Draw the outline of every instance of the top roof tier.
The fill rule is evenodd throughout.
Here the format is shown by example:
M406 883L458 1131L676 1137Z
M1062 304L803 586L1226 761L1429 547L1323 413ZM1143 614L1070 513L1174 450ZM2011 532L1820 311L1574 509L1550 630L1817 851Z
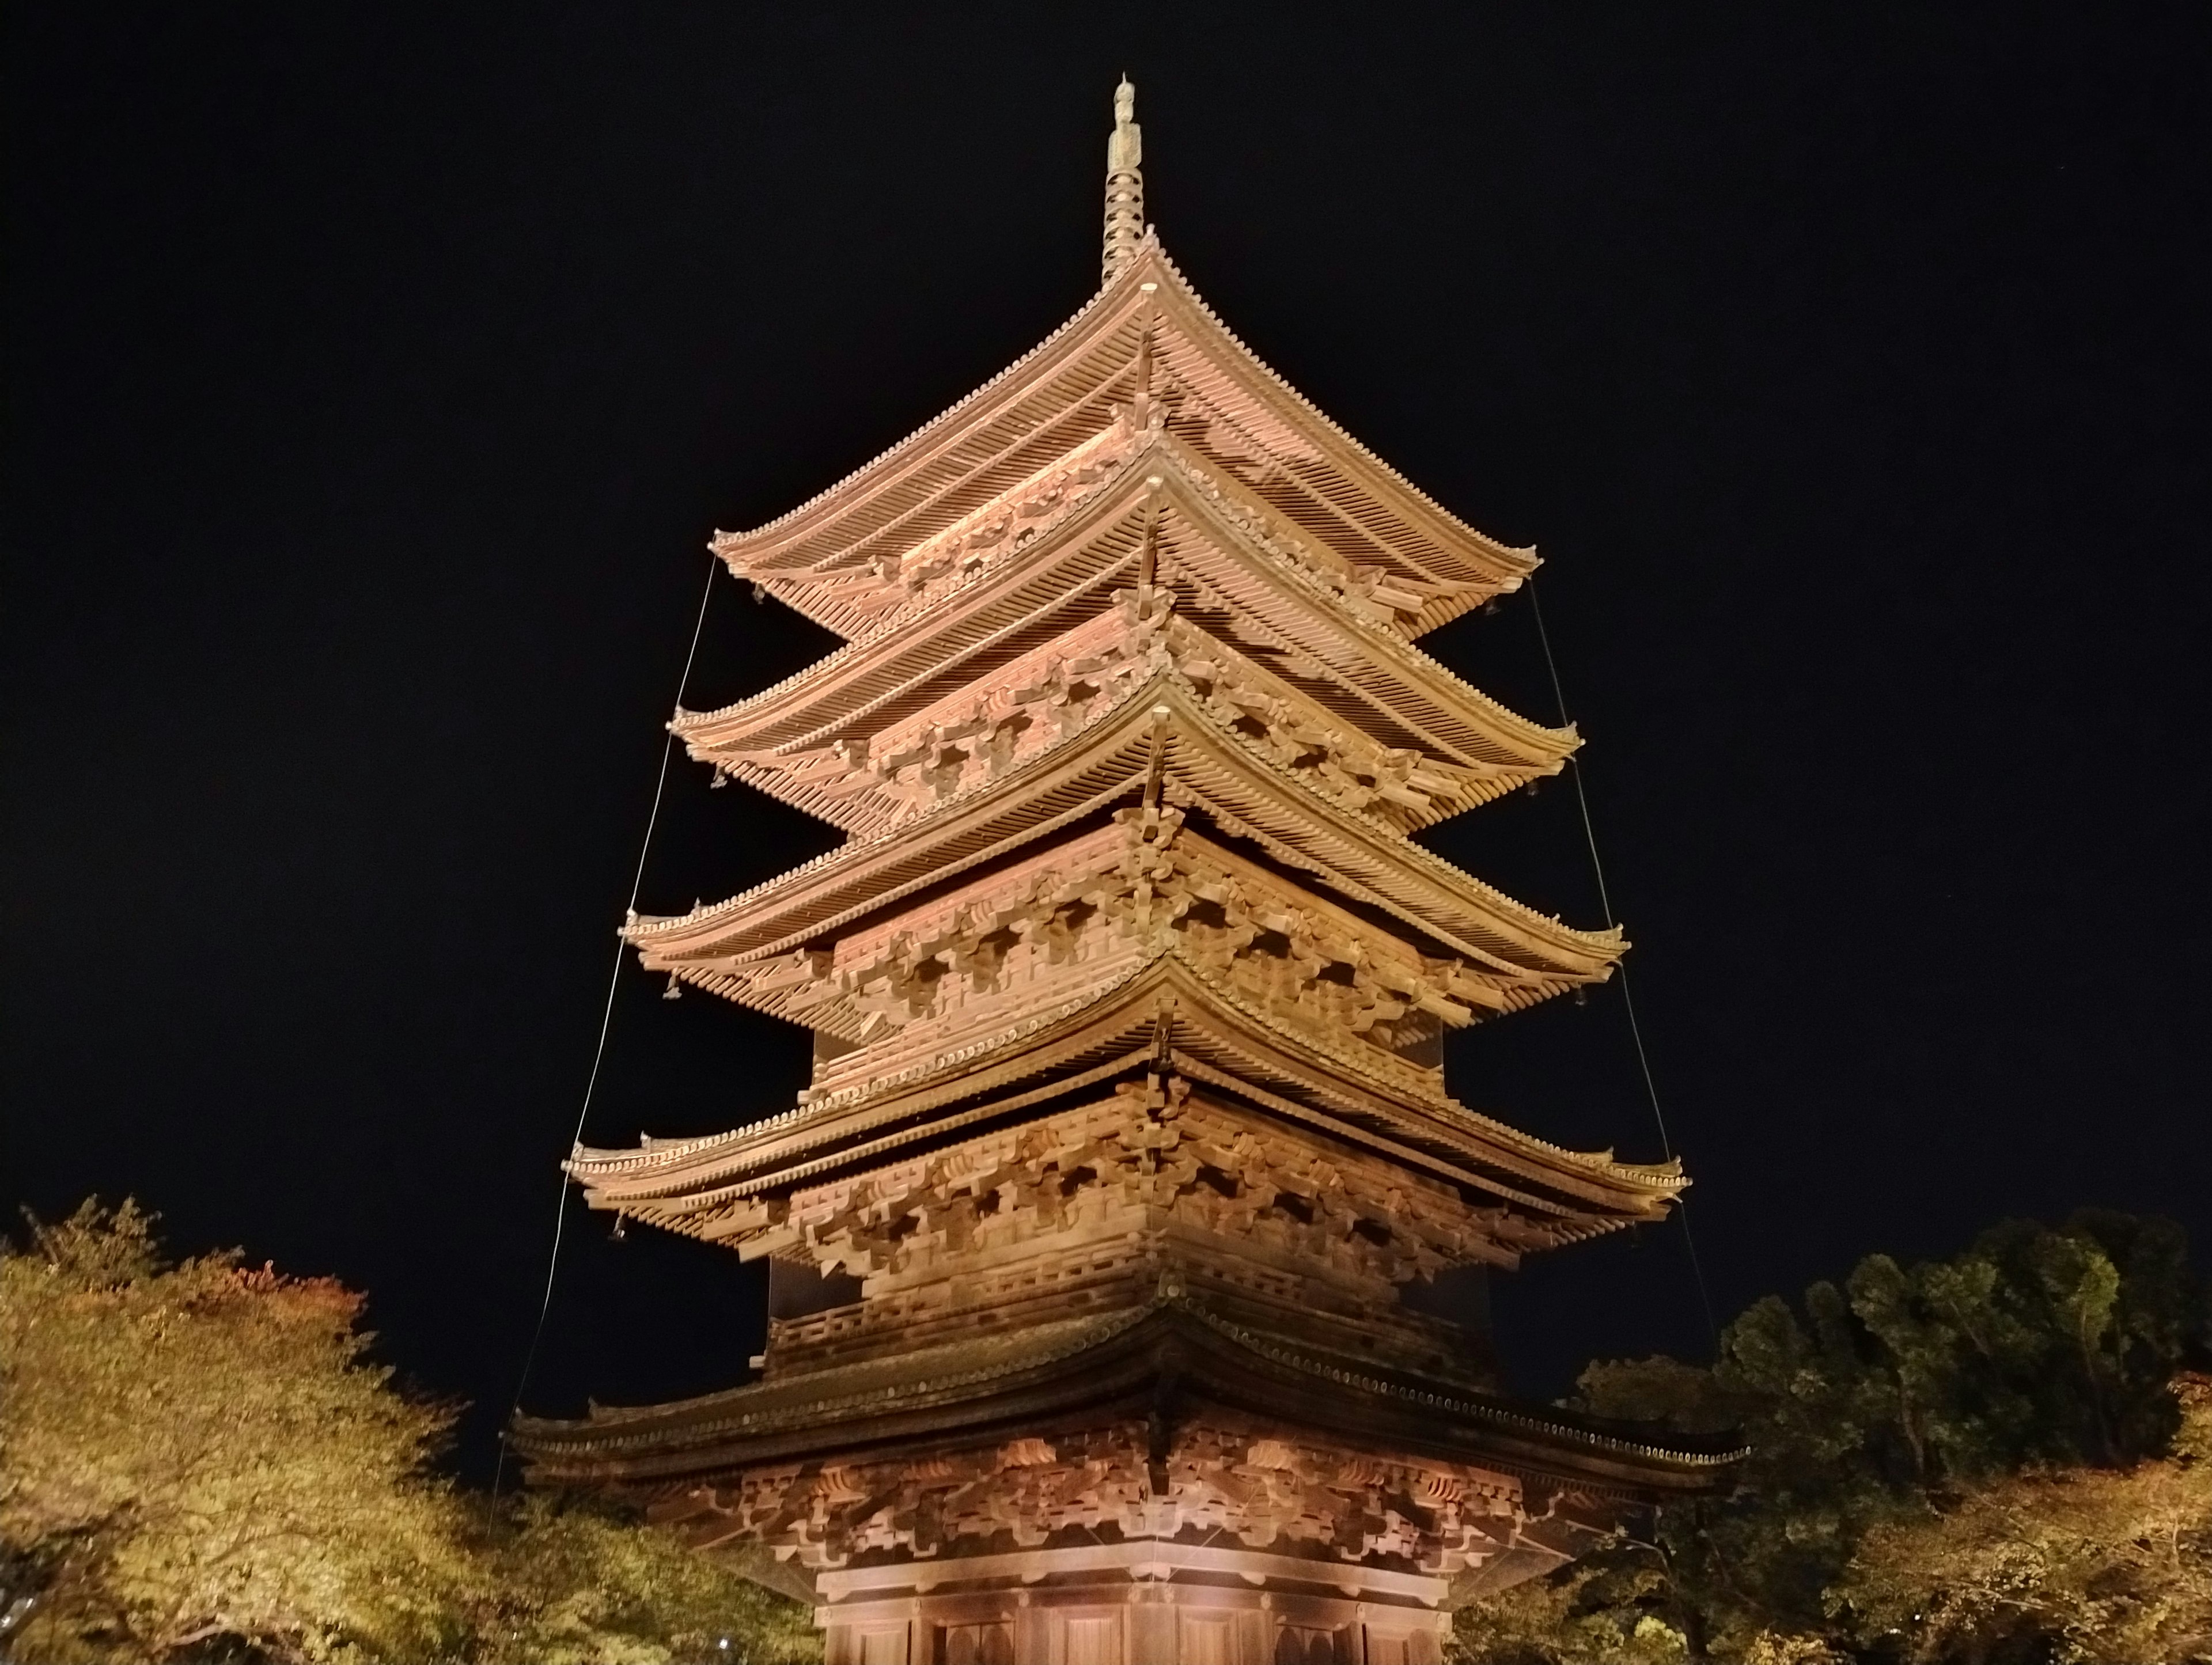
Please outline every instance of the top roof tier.
M803 506L752 532L718 534L711 545L734 571L846 639L873 632L926 602L1007 534L989 510L1077 453L1131 427L1159 428L1211 472L1234 479L1261 501L1303 557L1378 623L1413 638L1519 585L1538 563L1534 552L1489 538L1445 512L1329 420L1243 345L1196 295L1147 231L1091 301L1037 349L901 443Z

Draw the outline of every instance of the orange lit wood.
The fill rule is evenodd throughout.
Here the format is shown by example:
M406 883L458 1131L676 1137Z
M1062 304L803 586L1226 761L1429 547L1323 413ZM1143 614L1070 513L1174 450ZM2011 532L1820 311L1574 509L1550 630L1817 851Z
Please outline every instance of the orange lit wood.
M646 967L813 1030L815 1075L793 1109L731 1133L573 1155L591 1206L771 1261L773 1319L758 1382L699 1401L518 1425L515 1438L538 1479L614 1486L818 1605L832 1662L1435 1661L1449 1608L1571 1557L1630 1501L1703 1486L1725 1458L1502 1399L1480 1313L1480 1279L1530 1253L1664 1217L1680 1172L1556 1147L1461 1106L1443 1088L1441 1036L1607 977L1625 941L1533 911L1423 851L1408 834L1560 769L1577 738L1510 713L1419 651L1418 636L1522 580L1536 562L1454 520L1340 432L1250 355L1190 291L1144 224L1132 94L1123 87L1109 157L1104 288L1039 349L879 459L770 526L715 539L731 570L848 638L830 658L751 699L673 721L691 756L845 829L841 848L732 900L625 927Z

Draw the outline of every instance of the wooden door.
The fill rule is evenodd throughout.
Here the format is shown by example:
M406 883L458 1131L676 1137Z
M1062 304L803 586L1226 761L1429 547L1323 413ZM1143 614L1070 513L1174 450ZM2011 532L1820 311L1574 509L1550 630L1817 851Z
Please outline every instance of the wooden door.
M1103 1613L1074 1613L1060 1619L1064 1643L1058 1665L1124 1665L1121 1614L1118 1611Z
M1179 1613L1176 1665L1241 1665L1235 1652L1234 1614L1186 1611Z

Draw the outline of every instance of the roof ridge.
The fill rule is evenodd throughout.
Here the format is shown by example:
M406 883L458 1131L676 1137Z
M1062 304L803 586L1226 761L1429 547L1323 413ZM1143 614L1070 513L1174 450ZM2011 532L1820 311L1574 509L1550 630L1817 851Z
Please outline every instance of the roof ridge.
M1527 561L1528 572L1540 563L1534 545L1513 545L1480 531L1438 502L1329 416L1257 354L1221 319L1197 292L1188 278L1155 240L1151 250L1194 307L1281 391L1389 480L1449 524L1498 554Z
M1527 1435L1560 1437L1589 1449L1696 1468L1724 1468L1749 1455L1748 1446L1711 1452L1633 1440L1583 1425L1580 1419L1551 1419L1487 1395L1419 1389L1310 1357L1217 1313L1179 1285L1163 1279L1148 1299L1099 1318L1069 1320L1043 1346L1009 1351L1008 1357L976 1367L939 1374L899 1375L883 1385L787 1406L769 1405L751 1412L733 1408L784 1388L861 1367L847 1364L650 1407L592 1407L586 1419L516 1418L517 1444L576 1451L611 1451L651 1446L673 1432L697 1442L798 1416L817 1425L842 1412L988 1382L1067 1360L1153 1322L1184 1316L1247 1352L1285 1367L1431 1410L1442 1410ZM921 1350L908 1358L927 1360L974 1343L955 1341ZM683 1423L682 1415L726 1404L735 1413Z
M1593 949L1626 948L1621 927L1616 925L1593 932L1566 925L1558 915L1545 915L1432 852L1389 825L1350 809L1314 791L1283 764L1260 750L1253 740L1217 720L1181 673L1170 668L1156 673L1156 678L1168 678L1189 692L1197 704L1196 714L1219 737L1237 746L1257 765L1285 781L1289 785L1358 826L1383 836L1394 850L1404 850L1434 873L1462 882L1510 910L1526 915L1589 945Z
M1085 1011L1103 1008L1147 978L1165 979L1177 967L1210 996L1279 1041L1315 1053L1332 1065L1366 1079L1367 1088L1387 1103L1403 1100L1444 1120L1446 1133L1490 1141L1519 1154L1559 1161L1593 1176L1617 1179L1672 1196L1688 1183L1667 1164L1631 1164L1613 1160L1610 1152L1577 1152L1474 1110L1441 1090L1427 1096L1370 1073L1359 1060L1341 1055L1277 1018L1206 971L1176 944L1165 944L1103 985L1079 993L1009 1029L913 1063L892 1073L809 1099L793 1109L722 1134L627 1151L589 1152L593 1173L609 1176L679 1166L708 1149L865 1106L873 1099L896 1097L902 1089L956 1074L972 1060L1047 1031ZM834 1152L829 1157L778 1169L775 1177L785 1178L839 1156ZM706 1186L720 1177L711 1162L690 1182ZM926 1137L939 1124L923 1124L911 1130L911 1138ZM720 1188L754 1182L732 1178ZM566 1165L575 1173L583 1152ZM740 1161L737 1172L760 1164ZM856 1135L866 1129L856 1126L842 1131Z
M1440 1089L1433 1098L1413 1100L1428 1109L1461 1117L1486 1136L1501 1137L1504 1144L1534 1147L1547 1155L1563 1158L1590 1172L1633 1175L1649 1184L1651 1170L1666 1169L1669 1164L1625 1164L1612 1159L1610 1152L1582 1152L1561 1145L1473 1109ZM1214 978L1174 946L1166 951L1233 1008L1273 1034L1358 1070L1358 1060L1337 1055L1279 1021L1273 1014L1251 1004L1236 991ZM1374 1078L1385 1094L1403 1093L1403 1090ZM1686 1188L1686 1179L1668 1192ZM1655 1184L1654 1189L1669 1189Z
M1096 311L1108 296L1127 283L1129 273L1141 263L1135 261L1106 283L1076 312L1038 343L973 390L865 463L783 513L744 532L716 532L708 547L719 556L786 526L875 470L918 439L950 421L1054 344Z
M795 1408L817 1419L825 1412L855 1407L906 1391L919 1394L969 1385L1060 1360L1135 1325L1152 1315L1153 1306L1131 1308L1100 1319L1065 1321L1080 1327L1075 1344L1049 1346L1001 1364L937 1377L895 1382L888 1388L835 1400L812 1401ZM665 1406L594 1408L615 1410L615 1416L580 1420L517 1419L518 1427L526 1424L537 1429L558 1430L608 1426L614 1420L640 1421ZM724 1399L733 1401L776 1386L763 1380L673 1404L681 1407L705 1406ZM692 1431L710 1436L774 1416L773 1409L759 1416L740 1416L692 1425ZM638 1443L639 1436L614 1434L601 1440L580 1440L571 1443L586 1450Z
M981 563L911 610L894 610L820 659L766 689L712 711L685 713L679 705L678 719L668 726L671 732L679 733L731 717L746 708L790 689L836 663L854 657L884 639L908 634L915 626L1006 569L1002 562L994 560ZM1070 504L1050 522L1056 530L1087 507L1096 512L1098 504L1079 501ZM1116 467L1125 470L1142 453L1142 446ZM1010 490L1018 490L1038 477L1032 474ZM686 715L696 720L678 727Z
M1471 683L1419 647L1417 641L1364 618L1302 561L1280 558L1254 539L1270 571L1280 572L1328 612L1331 621L1398 665L1399 675L1431 680L1444 692L1466 701L1478 716L1492 720L1528 744L1581 742L1575 724L1552 726L1521 714ZM1007 562L994 560L982 563L912 610L895 610L821 659L756 693L709 711L688 711L680 706L666 728L683 739L709 726L722 725L851 663L882 641L908 635L1007 571ZM1126 478L1134 478L1134 465L1149 453L1159 454L1195 489L1203 504L1223 520L1231 538L1251 537L1222 501L1227 493L1190 452L1170 434L1144 441L1120 466ZM1078 501L1054 519L1045 538L1066 527L1086 505ZM1331 681L1346 681L1343 674L1332 670ZM1353 687L1370 704L1375 696ZM1099 513L1097 501L1086 506Z
M927 1079L1040 1031L1088 1006L1101 1004L1151 970L1158 956L1140 961L1104 984L1085 990L992 1036L908 1066L890 1074L813 1097L791 1109L720 1134L681 1143L691 1147L674 1152L666 1163L658 1161L662 1145L655 1140L652 1151L591 1150L587 1154L612 1171L631 1171L648 1166L666 1166L713 1145L817 1119L865 1103L879 1094Z

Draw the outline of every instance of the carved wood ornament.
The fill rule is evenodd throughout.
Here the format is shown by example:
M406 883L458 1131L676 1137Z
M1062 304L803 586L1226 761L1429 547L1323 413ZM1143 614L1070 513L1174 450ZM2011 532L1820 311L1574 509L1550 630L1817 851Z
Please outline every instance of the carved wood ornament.
M731 571L847 638L830 658L744 702L672 720L691 757L839 826L839 849L729 901L624 927L646 967L813 1030L815 1077L793 1109L728 1134L575 1152L568 1164L592 1206L770 1260L775 1310L758 1381L703 1400L516 1425L536 1478L628 1490L716 1553L816 1601L832 1665L1436 1661L1449 1607L1559 1563L1638 1500L1705 1486L1729 1458L1504 1399L1489 1353L1480 1280L1527 1254L1664 1217L1679 1170L1561 1149L1462 1106L1444 1091L1440 1036L1606 978L1626 943L1528 908L1428 854L1409 835L1560 769L1578 738L1510 714L1420 651L1421 635L1522 582L1536 562L1448 515L1310 407L1220 326L1145 226L1133 88L1122 84L1109 151L1102 290L1038 349L888 453L777 522L714 542Z

